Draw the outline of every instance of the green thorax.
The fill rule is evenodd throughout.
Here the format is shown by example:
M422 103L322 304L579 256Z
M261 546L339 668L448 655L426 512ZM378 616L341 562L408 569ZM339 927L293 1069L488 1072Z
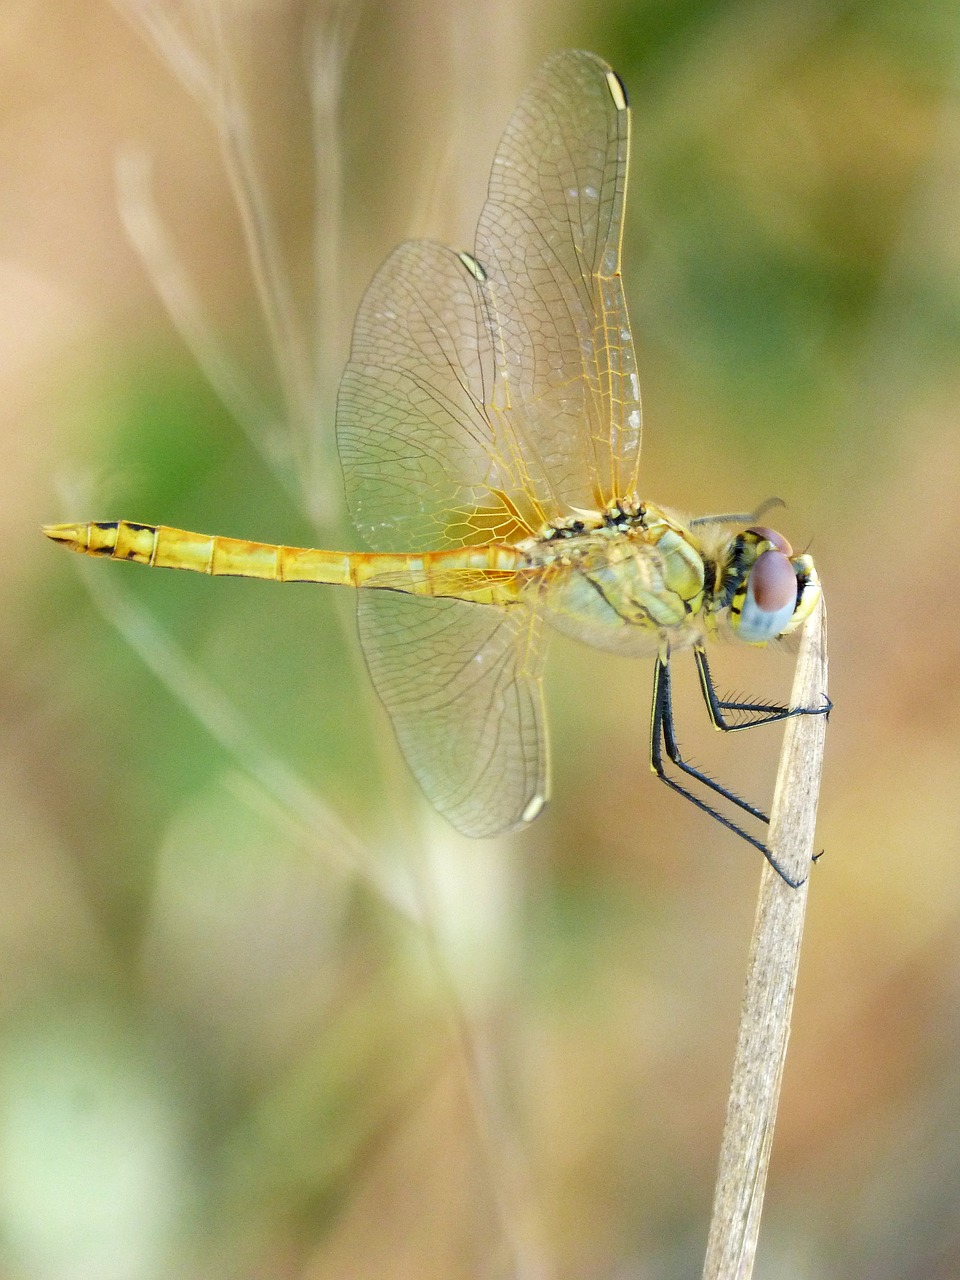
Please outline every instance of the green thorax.
M524 546L529 566L542 571L532 576L532 589L539 591L549 622L562 632L594 646L624 652L648 652L666 640L673 645L691 643L701 633L707 566L693 537L683 524L650 504L622 503L603 513L590 513L556 522Z

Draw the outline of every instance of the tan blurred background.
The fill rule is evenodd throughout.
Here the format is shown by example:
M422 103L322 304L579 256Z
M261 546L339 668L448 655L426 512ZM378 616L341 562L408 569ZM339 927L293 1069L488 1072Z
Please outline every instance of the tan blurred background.
M297 591L71 560L38 536L51 518L132 518L248 537L360 547L345 520L330 412L357 302L376 265L402 237L428 233L468 247L496 141L525 82L554 48L591 47L618 67L635 107L624 273L645 394L644 496L695 512L748 507L775 493L787 501L783 532L815 553L829 603L832 716L803 960L757 1275L942 1280L960 1275L960 631L954 581L960 505L960 9L950 1L607 0L598 6L411 0L361 6L6 0L0 13L0 355L3 715L0 846L0 1274L19 1280L72 1277L669 1278L699 1274L759 867L752 853L653 782L646 763L650 668L555 642L548 670L556 781L552 806L522 840L468 843L424 810L365 679L348 600L322 589ZM770 794L779 733L716 743L687 671L679 708L687 751L759 800ZM262 200L291 283L273 332L259 305L233 193ZM790 657L729 651L713 660L721 688L786 694ZM233 94L251 128L225 164L207 109L213 94Z

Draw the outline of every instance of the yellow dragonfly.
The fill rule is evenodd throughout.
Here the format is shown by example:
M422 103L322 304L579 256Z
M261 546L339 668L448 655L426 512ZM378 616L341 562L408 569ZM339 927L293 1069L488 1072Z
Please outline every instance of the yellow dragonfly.
M401 244L378 271L360 306L337 406L338 443L352 519L373 551L355 553L277 546L126 521L52 525L46 535L78 552L195 572L359 587L359 632L368 667L410 767L431 803L461 832L484 838L526 825L539 814L548 796L548 749L541 685L543 624L604 650L655 657L651 767L668 785L774 861L763 842L717 808L721 799L763 825L768 816L682 759L671 714L671 653L692 648L707 709L716 729L733 730L829 710L722 700L714 688L703 644L721 631L758 646L794 631L812 613L821 592L812 560L758 521L760 514L708 516L687 521L638 497L641 408L635 354L619 269L630 132L627 92L613 70L593 54L570 50L549 58L523 96L498 147L472 253L420 240Z

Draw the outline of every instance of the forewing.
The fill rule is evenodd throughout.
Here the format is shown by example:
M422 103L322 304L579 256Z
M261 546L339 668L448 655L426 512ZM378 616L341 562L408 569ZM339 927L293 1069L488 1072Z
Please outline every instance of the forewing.
M515 494L524 506L524 485L514 449L505 449L500 424L488 414L487 404L492 394L494 367L489 331L483 321L478 282L460 255L434 242L416 241L400 245L378 271L363 300L357 316L350 359L341 381L337 414L338 444L351 513L360 532L375 550L414 551L515 540L533 531L544 518L526 502L526 525L516 508L504 506L503 494Z
M380 268L361 304L338 402L338 440L350 507L360 532L376 550L410 551L518 540L574 507L599 506L635 491L641 422L634 352L619 274L620 244L628 153L629 118L622 86L604 62L586 53L564 52L548 60L514 112L496 155L474 255L458 254L430 241L402 244Z
M539 620L534 610L519 606L505 611L459 600L415 597L388 591L360 595L359 618L361 639L373 682L391 716L402 751L429 800L458 830L472 837L492 836L524 824L539 813L547 791L547 746L540 677Z
M620 253L629 146L629 112L623 87L609 67L590 53L571 51L550 57L519 103L495 156L488 195L478 227L475 255L487 278L483 288L496 363L496 410L509 416L535 491L573 507L600 505L636 491L641 429L641 407L634 349L620 277Z

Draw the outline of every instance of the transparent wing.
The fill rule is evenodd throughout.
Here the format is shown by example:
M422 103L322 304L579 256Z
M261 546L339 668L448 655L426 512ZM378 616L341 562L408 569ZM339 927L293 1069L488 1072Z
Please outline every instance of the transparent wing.
M374 685L391 714L401 748L429 801L462 833L476 837L497 835L535 817L547 796L547 748L540 679L539 621L535 611L521 606L507 610L451 599L423 598L376 590L359 597L360 635Z
M605 64L588 53L568 52L550 58L521 100L497 151L473 255L459 254L427 241L401 245L378 272L361 305L338 402L338 440L351 510L359 529L375 550L420 550L520 538L569 508L599 505L635 490L641 421L633 345L619 275L620 243L630 123L622 87Z
M412 552L519 539L573 507L597 506L635 491L641 422L633 346L619 276L620 244L629 142L628 112L621 84L605 64L587 53L564 53L549 60L520 102L497 152L472 256L421 241L400 246L378 272L361 305L338 403L338 440L351 510L360 531L375 550ZM374 591L360 595L360 635L375 686L390 713L403 751L429 799L459 829L471 835L493 835L533 817L545 798L547 754L540 686L539 623L536 611Z
M488 278L484 290L497 359L497 410L510 414L513 432L523 441L526 463L536 488L571 506L601 505L636 491L641 429L641 407L634 349L620 275L620 254L629 147L629 115L624 88L608 66L592 54L572 51L550 57L521 100L498 147L476 238L476 256Z
M539 527L544 516L530 507L515 441L506 441L504 426L487 412L493 383L493 356L487 329L483 322L477 281L460 255L437 243L416 240L399 246L378 271L362 302L356 319L350 361L341 380L337 413L338 444L352 516L361 534L376 551L417 551L516 539ZM512 493L525 509L523 518L506 499Z

